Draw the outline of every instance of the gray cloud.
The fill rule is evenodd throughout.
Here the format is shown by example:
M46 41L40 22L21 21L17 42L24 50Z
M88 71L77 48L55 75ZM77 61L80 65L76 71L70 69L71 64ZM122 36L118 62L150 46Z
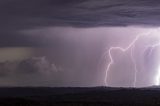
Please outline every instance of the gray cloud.
M49 73L54 71L57 72L58 70L55 65L46 60L46 58L44 57L39 58L41 57L34 57L29 59L28 59L20 62L18 65L18 70L16 71L20 71L17 73L24 73L22 74L26 73L27 74L32 73L30 74L35 73L39 73L46 74L48 73L49 75Z
M1 83L0 86L8 85L7 84L10 83L9 85L12 86L12 83L15 86L34 86L32 85L39 86L44 86L48 84L48 85L52 86L52 83L56 80L56 76L58 71L61 71L61 68L57 67L56 66L55 64L50 62L44 57L34 57L22 61L18 61L10 62L9 61L5 62L1 62L0 65L0 82L3 81L2 85ZM9 78L9 82L8 80ZM11 80L13 81L10 81Z

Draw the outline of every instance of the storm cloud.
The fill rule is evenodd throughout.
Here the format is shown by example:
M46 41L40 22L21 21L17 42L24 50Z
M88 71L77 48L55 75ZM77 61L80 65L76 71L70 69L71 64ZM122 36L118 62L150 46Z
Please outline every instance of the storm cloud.
M87 27L91 27L114 26L131 26L135 25L142 26L159 26L160 24L159 20L160 16L159 14L160 6L160 1L146 0L89 0L52 0L1 0L0 3L0 42L1 42L0 46L40 46L53 45L47 38L45 42L44 41L45 38L39 39L39 42L33 41L38 38L30 37L26 35L19 33L19 31L29 29L33 29L49 27L55 27L59 26L66 27L64 26L73 27L80 27L82 28Z
M64 26L85 27L106 26L117 26L138 25L149 25L153 26L156 25L160 25L159 19L160 17L159 13L160 7L160 3L159 1L147 0L99 0L101 1L93 0L75 0L77 1L71 0L17 0L1 0L0 4L0 8L1 18L0 16L1 24L1 28L6 29L20 29L33 27L54 26Z
M157 28L160 24L160 1L156 0L84 0L0 0L0 50L5 52L0 54L0 84L3 85L44 85L78 86L104 85L105 69L103 68L109 61L109 57L102 57L103 52L108 53L107 50L112 46L118 46L125 47L140 33L146 32L150 29ZM128 55L120 53L121 57L116 61L121 64L116 65L110 73L110 85L123 86L131 86L133 78L134 70L129 68L134 66L130 61L128 53ZM145 45L144 42L151 38L146 38L137 46L135 56L137 63L141 65L145 59L149 61L151 57L145 57L143 53L140 58L138 54L141 49L139 45ZM158 63L152 64L150 63L158 60L154 59L150 62L147 62L149 68L157 67ZM149 77L145 77L143 82L138 85L150 85L146 79ZM143 70L142 74L139 74L139 80L142 80L141 75L147 71ZM123 66L117 74L117 70L124 65L128 68L123 69ZM152 78L153 80L153 75L150 75L150 71L145 74ZM41 58L31 58L39 56ZM46 59L42 57L46 55ZM107 62L103 62L105 58ZM62 65L62 69L58 67ZM119 56L119 53L114 56ZM151 56L155 58L158 56ZM61 71L54 71L56 70L63 70ZM4 62L5 60L10 62ZM118 60L124 60L122 62ZM155 42L156 37L153 41ZM22 49L15 49L20 48Z

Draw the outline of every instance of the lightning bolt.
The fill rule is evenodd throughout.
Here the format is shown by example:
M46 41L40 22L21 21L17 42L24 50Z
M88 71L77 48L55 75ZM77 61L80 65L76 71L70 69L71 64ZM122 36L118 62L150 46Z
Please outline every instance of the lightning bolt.
M108 78L107 80L108 76L108 72L109 72L111 67L114 63L114 58L113 60L112 53L114 51L118 51L116 50L120 51L124 52L124 53L129 50L131 49L131 58L134 65L135 75L134 73L134 78L133 87L136 87L137 73L138 71L136 62L134 56L134 50L136 42L138 41L140 37L147 36L148 36L156 30L152 29L151 30L145 33L139 34L133 39L129 45L125 48L117 46L118 47L110 47L108 51L107 50L109 57L110 60L106 68L105 73L105 85L108 86ZM160 45L160 43L156 44L151 46L154 47L157 45Z
M160 83L160 66L159 66L157 71L158 71L156 76L155 77L155 85L159 85ZM160 46L160 42L157 43L152 45L148 45L147 48L151 48L151 50L149 52L148 56L150 56L155 48L159 46Z
M135 45L133 45L131 49L131 58L134 65L134 71L135 69L134 78L133 87L136 87L137 77L137 73L138 71L136 61L134 57L134 51Z

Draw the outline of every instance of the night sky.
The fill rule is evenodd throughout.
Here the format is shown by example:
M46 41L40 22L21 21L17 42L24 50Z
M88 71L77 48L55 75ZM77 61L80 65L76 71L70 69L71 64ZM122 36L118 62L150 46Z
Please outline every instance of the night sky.
M115 64L112 64L108 73L107 80L108 86L121 87L133 87L133 84L135 76L135 66L134 62L136 63L136 67L138 71L136 75L136 87L159 85L155 79L160 73L158 69L160 66L159 56L160 49L159 45L155 47L152 46L160 42L160 29L158 29L160 25L160 1L156 0L1 0L0 3L0 86L50 86L54 87L61 86L106 86L106 68L110 61L108 51L112 46L125 48L140 34L152 31L147 36L143 36L138 39L137 40L134 45L134 52L132 55L135 61L131 57L131 53L132 47L125 52L118 50L112 51L112 56L114 60Z

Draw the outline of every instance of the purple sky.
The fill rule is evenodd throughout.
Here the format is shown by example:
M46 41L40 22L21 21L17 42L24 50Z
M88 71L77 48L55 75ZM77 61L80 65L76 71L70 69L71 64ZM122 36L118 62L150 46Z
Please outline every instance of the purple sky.
M118 46L125 48L135 39L138 34L149 32L151 30L150 36L144 36L139 38L135 44L134 53L133 55L137 66L137 78L136 87L149 86L156 84L155 78L157 78L159 63L159 47L147 47L145 46L157 44L160 40L159 36L160 32L158 28L160 24L159 20L160 16L159 10L160 10L159 1L147 0L75 0L52 0L1 0L0 3L0 48L0 86L105 86L105 79L106 67L111 61L107 53L104 57L103 54L107 52L111 46L117 47ZM115 63L110 68L107 78L109 86L133 87L135 68L130 55L130 49L124 53L124 52L118 50L111 52ZM152 31L157 29L158 31Z

